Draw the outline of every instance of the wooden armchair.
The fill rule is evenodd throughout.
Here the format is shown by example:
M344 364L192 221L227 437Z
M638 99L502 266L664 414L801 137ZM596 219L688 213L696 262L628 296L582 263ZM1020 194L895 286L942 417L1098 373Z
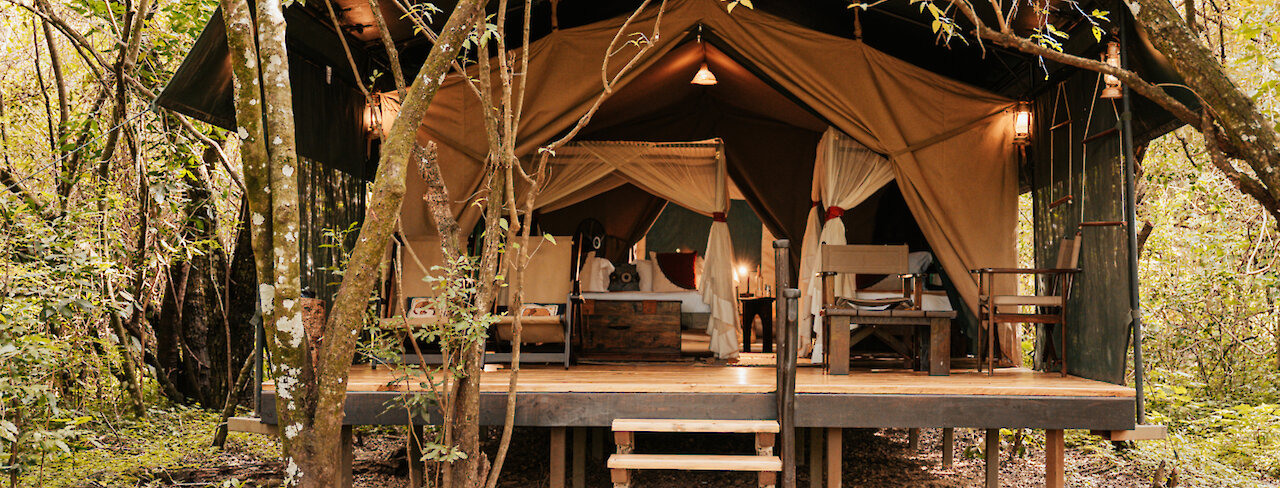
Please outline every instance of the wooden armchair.
M1066 307L1074 275L1081 271L1078 266L1082 234L1077 233L1061 242L1055 268L984 268L971 270L979 276L979 315L981 326L985 331L986 341L980 341L978 368L981 372L984 349L988 374L992 374L994 361L995 328L1002 323L1017 323L1059 325L1061 352L1054 351L1052 338L1047 338L1048 353L1059 358L1061 362L1061 373L1064 377L1067 373L1066 344ZM1047 277L1049 281L1046 293L1035 295L1017 295L995 294L994 285L996 275L1023 275L1029 274ZM1024 312L1023 307L1034 307L1032 312Z
M948 375L950 370L950 322L957 314L953 311L922 311L923 279L911 274L907 245L822 245L821 250L821 273L823 285L823 308L828 370L829 374L848 374L851 347L867 337L876 336L905 359L909 368L915 361L915 347L912 340L903 341L902 336L915 337L917 327L927 328L929 332L928 351L928 369L931 375ZM897 275L904 279L904 296L878 299L858 299L856 279L849 280L854 289L845 291L849 297L836 298L835 281L838 274ZM862 326L856 333L850 334L850 323ZM900 331L906 326L905 334L891 333L890 329ZM887 307L883 310L874 310L878 307ZM906 280L912 281L908 287Z

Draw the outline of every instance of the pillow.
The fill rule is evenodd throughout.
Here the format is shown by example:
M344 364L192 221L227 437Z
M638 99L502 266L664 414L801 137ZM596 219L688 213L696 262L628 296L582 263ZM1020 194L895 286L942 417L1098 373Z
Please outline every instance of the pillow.
M606 259L595 257L595 252L593 251L588 253L583 262L579 275L580 284L582 292L606 292L609 284L609 275L613 272L614 266Z
M702 282L702 278L704 267L704 260L702 256L696 256L694 262L695 286L697 289L701 289Z
M558 316L560 311L560 304L541 304L536 303L532 304L524 304L521 310L521 316L529 317L534 316Z
M609 279L608 291L640 291L640 277L634 264L622 263L614 266L614 271L610 274Z
M651 262L656 263L654 275L654 291L681 291L696 289L693 272L696 254L692 253L660 253L652 252L651 257Z
M407 318L428 318L437 316L434 306L434 297L408 297Z
M651 261L647 260L639 260L634 263L639 279L639 290L643 292L650 292L654 291L654 285L653 266Z

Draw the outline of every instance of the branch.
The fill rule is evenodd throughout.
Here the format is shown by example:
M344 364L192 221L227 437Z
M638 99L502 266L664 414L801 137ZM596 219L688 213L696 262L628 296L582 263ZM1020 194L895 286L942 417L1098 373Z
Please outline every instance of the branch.
M60 145L65 142L66 130L69 118L69 112L68 91L63 71L60 53L55 43L53 33L49 22L42 19L41 26L50 55L51 68L54 76L55 85L58 94L59 120L57 139Z
M451 262L463 253L459 240L460 228L452 212L451 202L437 160L437 147L435 141L428 141L426 146L415 145L413 154L413 158L416 162L420 174L426 184L423 198L435 224L445 253L446 262Z
M946 0L975 25L975 33L979 38L986 39L998 45L1041 57L1062 64L1116 77L1136 93L1153 101L1185 123L1199 127L1199 117L1187 107L1166 93L1163 89L1144 80L1135 72L1119 68L1100 61L1068 54L1042 46L1026 38L1018 36L1009 31L1001 31L993 30L984 23L967 0Z
M378 0L368 0L369 5L374 14L379 30L380 37L388 57L388 62L390 66L397 89L398 95L400 99L404 98L407 87L402 68L400 63L398 50L388 29L387 24L378 4Z
M5 104L3 87L0 87L0 150L3 154L3 166L0 166L0 183L4 184L8 190L21 198L39 214L47 220L51 220L55 217L32 191L25 186L12 172L10 163L7 133L7 117L5 117Z
M1204 136L1206 149L1214 166L1218 168L1232 185L1242 192L1251 197L1276 218L1280 220L1280 204L1271 194L1261 182L1249 175L1240 173L1228 160L1219 147L1218 129L1210 115L1206 112L1199 127Z
M361 74L356 64L341 25L338 20L332 4L332 0L322 0L326 7L331 21L342 46L354 78L358 87L368 102L370 97L370 92L363 82ZM375 6L374 10L377 10Z

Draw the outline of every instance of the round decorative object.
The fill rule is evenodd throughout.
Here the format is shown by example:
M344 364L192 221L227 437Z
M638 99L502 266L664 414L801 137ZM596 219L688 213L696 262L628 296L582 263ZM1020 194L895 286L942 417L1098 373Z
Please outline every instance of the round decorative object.
M629 264L616 264L614 270L610 275L609 291L639 291L640 277L635 265Z

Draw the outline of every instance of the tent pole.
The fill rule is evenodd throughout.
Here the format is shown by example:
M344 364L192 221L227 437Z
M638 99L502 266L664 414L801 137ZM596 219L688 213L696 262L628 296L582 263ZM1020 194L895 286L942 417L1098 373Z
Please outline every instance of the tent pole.
M1142 351L1141 310L1139 283L1136 213L1136 164L1132 124L1131 89L1125 84L1122 93L1122 101L1123 111L1121 116L1122 132L1122 157L1124 161L1125 189L1124 207L1128 240L1130 291L1129 295L1133 351L1136 410L1137 424L1145 424L1144 385L1144 371ZM1121 17L1120 34L1120 50L1122 69L1130 69L1128 30L1130 26L1127 13L1122 13Z

